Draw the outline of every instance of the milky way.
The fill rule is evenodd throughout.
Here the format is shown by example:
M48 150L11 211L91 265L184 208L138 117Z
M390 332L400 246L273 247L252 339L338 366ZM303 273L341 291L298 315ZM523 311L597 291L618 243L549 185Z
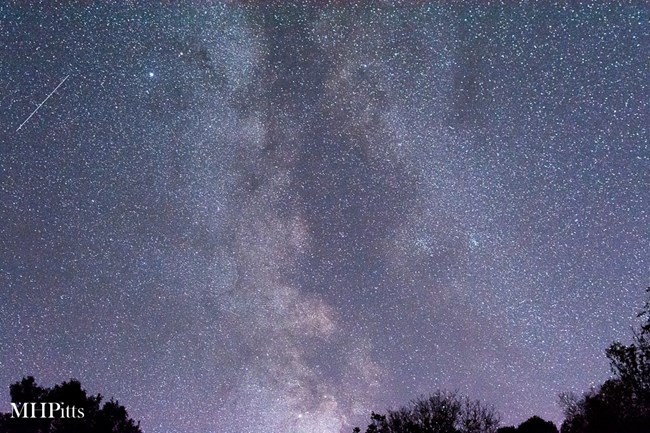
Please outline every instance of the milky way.
M0 6L0 378L2 411L9 410L7 386L28 374L47 387L76 377L89 392L116 397L147 432L348 432L371 414L439 389L454 390L496 406L506 423L518 423L535 414L560 422L559 392L581 392L609 377L604 350L614 339L628 341L649 280L650 194L649 102L650 10L647 4L453 3L378 2L361 6L348 4L227 2L189 6L55 6L16 4Z

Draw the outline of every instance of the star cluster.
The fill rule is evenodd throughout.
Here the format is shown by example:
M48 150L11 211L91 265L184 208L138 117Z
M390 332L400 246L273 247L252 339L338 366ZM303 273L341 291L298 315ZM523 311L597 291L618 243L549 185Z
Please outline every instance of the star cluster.
M117 397L147 432L341 432L364 423L368 415L438 389L456 390L496 406L506 423L517 423L535 414L560 422L559 392L584 391L609 375L604 350L614 340L627 340L650 275L650 184L649 107L650 8L642 3L393 2L363 4L304 2L230 2L180 6L6 4L0 12L0 387L32 374L47 387L75 376L90 392ZM21 124L67 75L67 79L20 129Z

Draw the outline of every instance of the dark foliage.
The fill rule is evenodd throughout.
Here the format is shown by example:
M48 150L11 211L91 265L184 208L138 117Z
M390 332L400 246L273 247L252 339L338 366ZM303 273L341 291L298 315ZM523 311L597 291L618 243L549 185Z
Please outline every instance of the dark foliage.
M533 416L519 425L519 427L510 426L506 427L499 428L496 433L558 433L558 429L554 423L550 421L546 421L541 418L537 416Z
M78 381L74 380L57 385L52 388L43 388L37 385L34 378L30 376L10 386L11 401L17 404L50 402L77 409L73 418L73 411L69 411L65 417L58 416L52 419L11 417L12 413L0 414L0 433L142 433L138 424L129 418L126 409L116 401L110 400L101 407L102 395L88 396ZM83 417L79 416L78 408L83 411Z
M437 392L427 398L423 397L414 401L409 405L396 410L391 410L385 415L377 414L373 412L371 416L371 424L366 428L366 433L496 433L499 422L499 417L492 407L484 406L479 402L460 397L454 393ZM353 432L359 433L361 429L355 428Z
M570 394L560 395L565 414L565 420L561 428L561 433L650 433L650 301L647 301L639 317L645 317L645 322L638 331L634 332L632 344L626 345L616 342L608 348L606 354L609 359L614 377L606 382L598 388L586 393L580 397Z
M533 416L519 425L517 429L517 433L558 433L558 429L554 423L550 421L546 421L541 418L537 416Z

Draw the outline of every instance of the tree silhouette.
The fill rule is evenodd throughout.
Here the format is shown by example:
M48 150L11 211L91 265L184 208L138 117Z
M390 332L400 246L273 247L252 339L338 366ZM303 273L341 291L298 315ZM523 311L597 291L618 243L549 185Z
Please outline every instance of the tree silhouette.
M626 345L619 342L613 343L606 351L614 377L597 388L585 393L581 398L571 394L564 394L559 397L566 416L561 428L561 433L646 433L650 431L650 299L638 316L645 318L645 322L638 331L634 331L632 344Z
M546 421L541 418L537 416L533 416L519 425L519 427L512 426L499 428L496 433L558 433L558 430L554 423L550 421Z
M103 398L100 394L89 397L78 381L74 380L57 385L52 388L44 388L37 385L34 378L30 376L10 385L10 391L11 401L17 405L16 407L22 409L24 403L37 403L37 407L42 403L58 403L64 407L76 408L63 416L57 416L53 418L40 418L40 411L37 418L27 418L10 413L0 414L0 433L142 433L138 423L129 418L126 409L116 401L111 400L101 405Z
M638 317L644 317L646 321L641 327L639 332L635 331L633 335L633 343L629 345L624 345L617 341L608 348L606 354L609 359L612 370L616 377L621 381L622 385L632 393L640 401L646 402L650 401L650 298L645 304L643 309L638 315ZM650 287L646 291L650 294Z
M533 416L519 425L517 429L517 433L558 433L558 429L554 423L550 421L546 421L541 418L537 416Z
M484 406L480 402L461 397L454 393L447 393L438 391L427 398L423 397L413 401L408 405L396 410L389 410L386 415L377 414L373 412L371 416L371 422L366 429L366 433L496 433L499 422L499 417L492 407ZM352 431L356 433L362 431L357 427Z

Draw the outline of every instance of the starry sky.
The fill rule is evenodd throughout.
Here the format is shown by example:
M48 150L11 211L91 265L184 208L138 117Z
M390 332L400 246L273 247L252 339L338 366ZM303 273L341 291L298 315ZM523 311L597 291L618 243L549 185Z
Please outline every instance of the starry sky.
M116 397L147 432L338 433L366 423L371 410L382 411L438 389L453 390L495 406L506 424L518 423L535 414L560 423L559 392L584 391L609 377L605 348L614 340L628 341L650 279L650 79L650 5L642 2L363 2L248 2L110 4L94 2L55 7L47 3L10 2L0 5L0 409L9 410L8 385L29 374L46 387L76 377L89 392Z

